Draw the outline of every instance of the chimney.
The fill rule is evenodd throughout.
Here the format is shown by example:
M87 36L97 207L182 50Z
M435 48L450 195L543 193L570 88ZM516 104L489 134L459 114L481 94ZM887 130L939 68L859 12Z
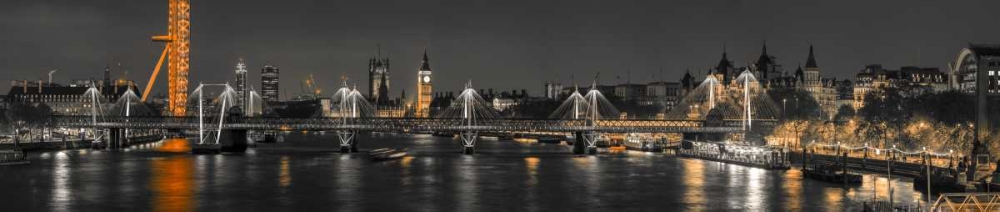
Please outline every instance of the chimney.
M42 92L43 81L42 80L38 80L38 93L41 94Z
M23 80L23 86L22 84L23 89L23 93L26 94L27 92L28 87L27 80Z

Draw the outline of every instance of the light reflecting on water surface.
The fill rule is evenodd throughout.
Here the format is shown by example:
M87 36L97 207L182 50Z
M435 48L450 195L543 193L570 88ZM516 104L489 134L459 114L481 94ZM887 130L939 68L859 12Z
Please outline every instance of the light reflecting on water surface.
M151 162L152 172L151 188L153 191L153 211L189 211L194 210L195 200L192 195L195 191L193 173L193 163L190 157L184 156L173 156L162 158L154 158Z
M73 191L69 184L72 176L70 171L69 156L60 152L50 153L54 155L53 164L53 170L52 179L53 183L52 190L52 200L51 198L52 209L59 211L71 211L70 204L73 200L71 198ZM48 157L50 154L46 154Z
M411 155L395 161L371 162L364 153L340 154L334 135L290 133L283 144L263 144L245 154L192 155L185 140L167 140L151 145L141 145L127 152L78 150L31 154L32 165L0 167L0 188L0 197L20 204L10 211L60 210L67 211L331 211L468 211L476 208L504 211L618 210L639 211L681 210L848 211L859 209L860 201L871 200L873 193L881 199L888 198L887 179L866 174L865 185L844 187L837 184L804 179L800 170L772 171L666 155L633 152L592 156L573 156L568 146L487 139L482 140L473 156L462 155L454 138L384 134L361 139L362 151L384 147L409 149ZM911 181L894 178L892 185L895 189L894 199L898 202L922 201L922 194L913 190Z

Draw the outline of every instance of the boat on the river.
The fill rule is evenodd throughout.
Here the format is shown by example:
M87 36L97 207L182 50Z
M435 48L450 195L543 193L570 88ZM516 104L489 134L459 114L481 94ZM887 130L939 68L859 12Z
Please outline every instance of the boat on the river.
M861 184L863 181L862 175L845 171L844 168L835 164L814 164L810 167L806 167L803 172L806 177L828 182L836 183L855 184Z
M436 131L432 133L432 136L439 137L455 137L455 133L453 132L448 132Z
M0 166L7 165L19 165L30 164L30 162L27 158L25 153L23 151L18 149L19 150L0 150Z
M722 142L704 142L684 140L677 151L678 156L728 163L746 166L762 168L772 170L788 170L791 166L786 152L782 149L777 147L763 146L753 146L734 143Z
M371 160L376 162L381 161L400 159L408 155L408 154L405 150L401 150L389 148L379 148L381 149L372 150L369 154Z
M105 142L104 142L100 139L96 139L92 141L91 142L91 149L96 150L102 150L107 148L107 146Z
M656 139L654 138L641 136L637 134L631 133L625 139L624 146L629 150L651 152L662 152L666 146L666 142L665 138Z

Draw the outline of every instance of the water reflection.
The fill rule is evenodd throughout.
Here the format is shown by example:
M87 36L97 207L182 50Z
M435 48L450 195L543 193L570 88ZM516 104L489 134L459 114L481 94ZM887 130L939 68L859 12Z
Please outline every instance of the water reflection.
M260 147L257 154L233 155L191 155L184 139L167 140L146 150L141 144L132 152L110 151L93 151L41 152L34 156L31 166L16 167L18 172L4 172L15 168L0 169L0 189L1 195L13 202L28 202L33 208L0 211L63 210L100 211L118 209L147 208L159 211L214 211L218 210L253 211L280 211L284 209L308 211L362 211L376 209L388 211L440 211L484 208L505 211L607 210L611 209L645 211L706 210L712 211L741 210L799 211L858 210L862 201L870 201L876 186L880 201L889 195L884 174L877 178L865 175L865 185L848 187L804 178L799 170L772 171L648 153L608 154L577 157L564 152L558 154L536 154L540 150L562 151L565 146L529 145L500 141L482 147L484 154L469 156L443 152L454 148L455 139L421 136L385 136L368 140L372 149L388 143L387 147L412 146L413 155L394 162L371 163L364 155L316 151L310 149L331 138L306 138L308 147L292 148ZM896 203L910 205L924 196L914 191L908 179L894 179L892 185L897 191L895 195ZM42 180L29 185L23 179L34 176ZM165 154L163 150L183 153ZM29 191L36 195L21 194Z
M828 187L823 189L824 205L830 208L842 208L843 198L845 194L845 189L838 187Z
M401 184L405 186L413 183L413 179L411 167L414 159L414 157L410 156L405 156L400 160L401 172L402 170L402 175L400 179L401 180Z
M465 155L460 158L458 163L455 163L456 177L458 182L456 194L457 202L459 205L458 209L467 211L476 207L478 198L478 178L476 172L477 170L475 165L476 157L467 155Z
M538 210L538 192L537 188L538 184L538 167L541 160L537 157L525 157L525 166L527 170L528 179L526 181L526 187L527 191L526 193L524 202L527 204L529 209Z
M290 161L288 156L281 156L280 163L279 184L280 187L287 187L291 184L292 180L292 177L289 168Z
M766 178L766 170L761 169L757 168L740 167L747 170L744 175L747 179L747 191L743 193L747 196L746 207L752 210L763 210L763 205L765 201L766 193L764 186Z
M801 171L795 170L790 170L785 172L784 176L785 182L781 183L784 190L785 204L785 210L800 210L802 206L801 202L803 201L802 196L802 191L803 189L802 184L803 176Z
M70 207L72 192L70 185L71 172L70 171L70 163L68 155L64 152L55 152L53 157L53 169L52 178L53 182L51 202L53 211L71 211ZM48 152L43 155L48 155Z
M540 161L541 160L537 157L526 157L525 160L526 166L528 173L528 177L527 186L532 187L536 186L538 182L537 175L538 165Z
M694 209L704 209L704 205L706 204L706 198L704 192L705 175L704 170L704 161L688 159L680 159L683 167L683 173L682 181L685 186L684 195L684 202L695 206Z
M188 140L183 138L169 138L163 140L161 147L160 145L159 151L164 152L186 153L191 151Z
M152 174L151 187L153 191L153 207L154 211L193 211L196 200L191 196L195 193L193 174L193 164L190 157L186 156L174 156L163 158L154 158L151 163L152 169Z
M361 183L359 170L361 169L361 160L357 158L353 158L348 153L343 155L339 156L339 160L335 169L336 183L336 193L339 200L341 201L339 205L338 211L353 211L360 210L358 203L362 202L358 194L358 191Z

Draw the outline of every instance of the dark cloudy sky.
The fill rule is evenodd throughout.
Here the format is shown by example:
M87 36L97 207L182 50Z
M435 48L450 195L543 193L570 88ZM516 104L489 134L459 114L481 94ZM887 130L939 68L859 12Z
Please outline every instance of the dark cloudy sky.
M879 63L892 68L907 65L938 67L943 69L967 43L1000 43L1000 0L918 0L894 1L850 0L829 1L791 0L769 1L754 0L690 1L509 0L499 1L463 0L421 1L417 0L314 1L292 0L192 0L192 83L231 81L236 58L247 58L254 84L259 88L259 70L265 63L281 67L282 87L291 94L299 92L299 81L310 72L330 91L344 73L362 88L366 83L367 59L373 55L377 43L392 62L392 96L404 88L412 96L415 91L415 76L424 47L429 51L436 78L436 89L455 90L470 78L477 88L526 89L538 95L545 80L558 80L571 85L570 76L587 85L598 71L604 84L627 80L630 69L632 82L644 82L659 76L661 66L666 80L675 81L688 69L697 74L718 62L724 44L737 65L743 66L759 56L762 41L767 40L768 49L788 70L804 62L810 44L815 45L818 62L824 76L841 78L849 77L866 64ZM56 81L98 77L108 62L120 62L130 70L129 77L144 85L164 44L150 42L149 36L166 33L167 0L6 0L0 14L0 80L44 78L48 70L57 69ZM166 74L161 74L157 90L163 92Z

